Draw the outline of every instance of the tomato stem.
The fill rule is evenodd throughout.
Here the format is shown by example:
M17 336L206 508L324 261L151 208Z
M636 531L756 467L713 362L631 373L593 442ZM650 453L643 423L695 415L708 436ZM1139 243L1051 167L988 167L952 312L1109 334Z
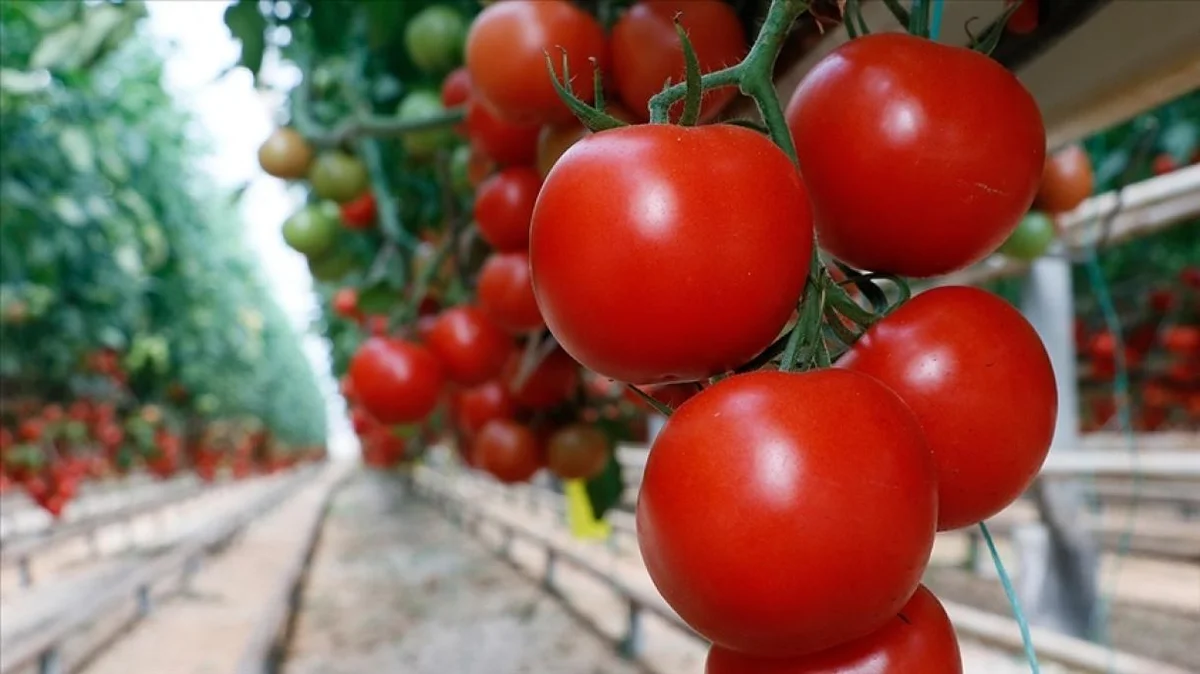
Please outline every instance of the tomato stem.
M652 407L659 413L665 416L669 417L673 414L673 409L644 392L635 385L629 384L627 386L644 401Z
M699 62L686 31L680 22L678 13L674 19L674 26L681 43L685 59L685 76L686 92L684 100L684 108L679 121L680 125L687 126L694 126L699 118L703 91L701 87L701 72Z
M405 229L399 217L399 207L393 196L378 141L372 138L360 138L356 144L356 148L367 168L373 194L378 206L378 215L383 233L391 241L408 251L412 251L417 243L416 238ZM400 258L400 265L405 262Z

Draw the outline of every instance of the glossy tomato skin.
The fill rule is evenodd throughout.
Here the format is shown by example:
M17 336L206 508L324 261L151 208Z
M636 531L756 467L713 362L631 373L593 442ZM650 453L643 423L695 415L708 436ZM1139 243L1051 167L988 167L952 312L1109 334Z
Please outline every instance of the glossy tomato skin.
M514 251L526 252L528 247L530 225L535 202L542 183L541 177L531 166L509 167L483 181L477 190L474 208L474 216L481 235L491 246L503 252Z
M374 417L385 424L405 424L420 421L430 414L438 403L444 379L441 367L436 358L423 346L397 339L372 337L361 345L350 361L349 375L360 404Z
M555 431L549 438L547 445L547 468L562 480L589 479L601 473L609 462L609 444L607 436L598 427L588 424L571 424Z
M1057 412L1057 391L1050 361L1040 338L1023 316L1000 298L977 288L948 286L923 292L872 327L836 365L872 376L896 392L912 409L922 426L937 465L939 490L939 530L949 530L971 525L992 516L1014 501L1031 483L1045 459L1054 431Z
M1035 203L1037 207L1053 214L1068 212L1079 206L1094 191L1094 174L1091 160L1086 150L1079 144L1073 144L1055 152L1047 157Z
M563 49L572 75L570 86L575 95L588 103L594 99L591 59L596 59L602 73L608 69L608 47L603 28L591 15L566 0L508 0L487 7L477 16L468 34L466 46L466 65L470 73L476 97L482 97L497 115L514 122L540 124L566 121L574 117L556 92L547 70L546 56L548 52L561 81Z
M472 306L458 306L443 311L430 328L425 340L429 349L440 361L448 378L455 383L466 386L474 386L495 378L500 374L513 350L512 338L480 309Z
M487 423L496 419L511 419L516 413L516 404L508 390L507 386L496 379L462 391L458 394L456 416L461 427L468 434L475 434Z
M637 539L650 576L665 599L694 630L723 648L768 657L792 657L816 652L869 634L895 615L914 593L932 550L937 514L934 466L916 418L897 395L868 376L829 368L803 374L763 371L727 377L687 401L669 418L650 449L637 509Z
M720 0L650 0L636 3L626 11L612 29L612 55L614 79L619 96L641 122L649 119L648 105L651 97L661 91L665 81L682 82L685 77L685 64L681 43L674 25L674 18L677 14L696 53L703 74L740 62L748 50L738 16L729 4ZM738 92L733 86L704 92L700 121L710 121ZM682 111L681 104L672 109L675 114Z
M541 452L536 435L526 426L510 420L501 419L491 421L484 425L473 442L473 458L482 468L490 473L498 480L505 483L514 483L527 481L543 466Z
M519 405L534 410L551 408L568 400L574 394L579 381L579 364L561 349L555 349L539 363L524 381L518 381L520 358L520 354L514 354L506 366L502 377L514 399Z
M548 326L563 347L582 364L600 374L625 382L647 384L700 379L741 366L768 346L785 326L804 288L812 246L812 218L804 186L788 158L761 134L736 126L639 125L604 131L583 139L567 151L547 176L534 210L530 249L534 291ZM697 161L696 157L720 157L720 161Z
M502 165L531 165L535 160L540 127L535 124L515 123L504 120L498 117L476 98L472 98L468 103L465 121L466 132L473 149Z
M1034 199L1044 165L1046 140L1043 123L1036 102L1015 76L984 54L904 34L877 33L849 41L821 60L806 76L788 104L786 114L815 213L819 244L836 258L862 269L925 278L961 269L989 255L1012 232Z
M717 647L710 649L704 674L962 674L963 666L960 651L953 627L941 603L926 587L920 586L906 605L881 628L861 638L812 655L781 659L764 659Z
M503 328L513 334L520 334L539 330L545 325L532 289L529 265L529 256L522 252L494 253L485 261L480 273L477 290L479 307L493 320Z

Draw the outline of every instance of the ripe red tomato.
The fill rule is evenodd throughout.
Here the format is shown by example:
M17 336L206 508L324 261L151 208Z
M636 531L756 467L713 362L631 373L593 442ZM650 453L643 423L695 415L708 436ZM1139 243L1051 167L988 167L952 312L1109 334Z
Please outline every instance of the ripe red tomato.
M362 230L371 228L375 223L377 215L377 204L372 192L367 191L351 201L341 204L340 211L342 221L349 229Z
M387 335L389 328L389 318L385 315L372 315L365 318L365 324L366 330L370 335L379 337Z
M1153 158L1152 165L1153 172L1157 177L1172 172L1178 168L1176 161L1169 153L1160 153Z
M506 330L517 335L541 329L545 325L535 297L530 277L529 256L522 252L492 253L485 262L480 273L477 290L479 306L489 317Z
M1062 149L1047 157L1040 184L1035 201L1037 207L1053 214L1072 211L1091 195L1094 189L1094 174L1090 157L1081 144L1073 144Z
M1020 5L1010 16L1005 26L1005 32L1016 35L1026 35L1034 32L1038 28L1039 20L1039 0L1005 0L1006 9L1019 1Z
M919 278L946 273L968 266L994 251L1013 231L1033 201L1044 168L1046 135L1036 101L1010 71L981 53L904 34L877 33L846 42L815 65L798 87L787 107L787 119L795 141L801 169L811 194L820 245L835 257L860 268Z
M607 70L608 52L606 36L602 27L591 15L566 0L509 0L486 7L475 19L468 34L465 51L466 61L476 97L481 97L501 116L512 121L538 124L567 121L573 114L558 97L547 70L547 53L551 58L556 73L561 76L564 49L572 77L570 86L575 95L587 102L594 100L591 58L595 59L602 72Z
M953 627L942 605L926 587L920 586L906 605L881 628L864 637L815 654L793 659L774 659L760 658L713 646L708 655L705 674L871 674L919 672L923 674L962 674L963 668L960 651Z
M349 375L361 405L374 417L385 424L401 424L419 421L431 413L439 401L444 377L437 359L423 346L397 339L373 337L362 344L352 358L349 367Z
M514 399L519 405L531 409L544 409L553 407L569 399L574 393L579 381L578 363L565 352L560 349L555 349L537 365L529 376L521 383L516 382L521 359L519 353L510 358L502 377Z
M557 430L550 436L547 447L547 465L549 470L562 480L589 479L603 472L609 462L609 444L607 436L598 427L587 424L573 424Z
M1200 354L1200 326L1184 326L1180 325L1167 328L1163 331L1162 342L1166 350L1175 354L1185 356L1196 354Z
M459 67L448 74L442 83L440 95L443 106L448 110L466 104L472 96L472 84L470 75L466 67Z
M480 309L470 306L457 306L442 312L430 329L425 341L429 349L440 361L448 378L455 383L467 386L477 385L499 376L513 350L512 339Z
M22 441L35 442L40 440L44 432L44 425L41 419L31 417L21 420L18 426L18 434Z
M527 481L542 467L543 460L536 436L528 427L508 419L496 419L485 424L473 442L474 459L479 466L504 483L513 483Z
M457 420L463 430L469 434L477 433L488 421L499 419L511 419L516 413L516 404L506 386L497 379L459 392L457 399Z
M540 127L535 124L512 123L497 117L475 98L469 100L465 122L467 135L474 151L485 155L501 165L531 165L536 158L537 142Z
M829 369L800 374L766 371L731 376L697 394L669 418L650 450L637 507L637 535L648 572L664 598L693 629L721 647L768 657L788 657L817 652L869 634L894 617L916 589L931 552L937 517L936 485L933 462L916 418L898 396L870 377L845 370Z
M358 308L358 296L357 291L353 288L341 288L334 294L332 303L335 313L343 317L355 320L361 319L361 313Z
M737 126L640 125L600 132L584 139L567 151L548 175L534 210L530 249L534 289L548 326L565 350L591 370L620 381L643 384L700 379L741 366L768 346L785 326L803 290L812 246L812 219L804 186L786 156L763 135ZM696 157L722 157L720 162L700 162Z
M872 327L836 365L871 375L892 389L912 408L923 428L938 469L939 529L949 530L972 525L995 514L1015 500L1029 486L1044 462L1053 436L1057 411L1057 394L1054 373L1040 337L1019 312L1002 299L982 290L969 287L940 287L922 293Z
M641 121L649 120L648 105L651 97L660 92L668 79L676 83L685 81L685 63L681 42L674 26L674 18L678 15L697 56L703 74L740 62L747 50L744 33L736 13L729 4L720 0L656 0L639 2L624 13L612 29L612 54L614 81L621 100L628 105ZM704 92L701 108L701 121L711 120L738 92L733 86ZM683 111L681 103L671 109L675 114Z
M531 166L509 167L486 179L477 189L474 207L474 216L480 232L485 241L501 252L515 251L527 252L530 226L534 205L543 180Z

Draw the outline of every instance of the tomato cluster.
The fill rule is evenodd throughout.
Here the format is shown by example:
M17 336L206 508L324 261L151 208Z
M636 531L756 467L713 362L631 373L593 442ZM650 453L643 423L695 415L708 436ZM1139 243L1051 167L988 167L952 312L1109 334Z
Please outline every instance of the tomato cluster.
M473 224L459 241L453 227L436 245L453 257L454 271L417 275L403 319L386 321L357 347L342 384L369 464L388 467L405 460L442 429L453 433L466 461L505 482L526 481L544 467L562 479L598 479L612 461L610 422L650 406L671 414L650 449L637 508L638 542L651 578L678 615L713 643L708 672L845 672L881 658L932 673L961 673L957 644L938 600L919 585L937 531L972 526L1006 508L1028 487L1046 457L1056 421L1058 388L1039 336L1019 312L994 295L971 287L941 287L902 303L890 300L876 279L935 276L963 269L1008 244L1009 255L1031 255L1044 231L1011 238L1035 202L1052 214L1071 209L1092 191L1071 183L1069 155L1048 156L1038 105L1013 74L984 54L911 35L875 34L851 40L816 64L772 121L770 132L716 121L737 91L729 87L692 92L691 107L663 104L650 124L648 103L668 81L682 82L686 63L675 18L686 32L700 72L712 72L753 57L731 5L717 0L641 0L618 15L611 29L568 0L508 0L487 5L465 31L465 65L443 79L438 104L465 110L446 190L470 193ZM296 248L326 255L325 241L301 220L292 226ZM357 296L342 292L333 299L339 316L363 321ZM306 174L319 197L344 201L352 190L317 186L312 168ZM446 307L422 317L418 305L433 293Z
M215 480L223 464L227 463L234 477L245 477L257 471L274 471L302 461L320 460L323 450L308 450L279 454L261 431L225 422L214 422L188 435L174 412L153 404L128 407L113 401L79 397L66 404L54 402L40 405L30 400L20 401L0 425L0 492L14 485L22 487L31 499L56 518L60 517L84 481L108 479L128 473L140 466L159 479L169 478L188 465L206 483Z

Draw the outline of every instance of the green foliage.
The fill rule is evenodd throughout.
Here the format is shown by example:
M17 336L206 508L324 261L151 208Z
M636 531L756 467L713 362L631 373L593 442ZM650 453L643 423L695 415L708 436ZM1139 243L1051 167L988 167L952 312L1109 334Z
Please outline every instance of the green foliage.
M129 391L109 390L102 395L148 401L165 401L170 390L191 415L260 418L283 442L320 445L325 438L324 401L295 332L271 297L243 240L233 201L194 169L200 142L161 84L161 57L141 39L123 40L145 9L139 4L0 2L0 58L6 86L0 88L0 137L5 145L0 162L0 302L3 343L0 372L6 392L56 400L95 389L85 367L88 355L103 346L119 351L129 379ZM84 50L62 49L68 35ZM7 86L13 73L19 86Z

